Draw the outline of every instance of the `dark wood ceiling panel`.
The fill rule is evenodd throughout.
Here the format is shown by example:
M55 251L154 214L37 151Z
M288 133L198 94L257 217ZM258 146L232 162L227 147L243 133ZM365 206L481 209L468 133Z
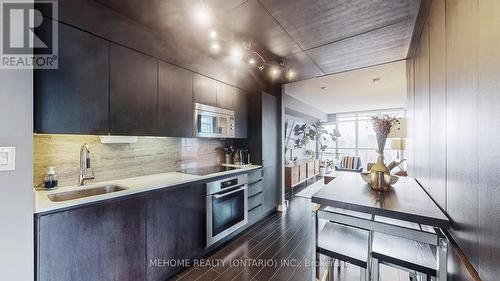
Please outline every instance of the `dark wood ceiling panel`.
M296 74L295 80L303 80L324 75L325 74L315 63L307 54L303 52L299 52L285 57L284 61L286 62L286 66L293 70Z
M413 21L407 21L376 30L320 47L306 51L325 73L336 73L365 67L394 61L406 58L407 51L410 43L413 25Z
M226 61L229 48L234 44L248 43L269 61L277 61L284 57L286 64L297 70L298 78L303 79L390 61L401 58L402 49L408 50L407 39L412 33L415 20L419 7L420 0L297 0L291 1L269 0L71 0L60 0L61 11L60 18L72 18L68 21L82 21L91 26L95 33L138 50L157 55L170 61L225 81L241 79L246 73L233 74L241 70L228 72L223 69L231 66ZM222 39L222 52L217 55L212 53L210 49L209 26L203 27L195 23L194 14L202 2L212 11L213 23ZM83 3L108 10L95 13L79 12L79 8L70 3ZM71 5L72 15L64 15L67 5ZM409 28L394 28L399 24L403 26L410 24ZM116 15L121 15L123 20L119 21L114 20Z
M210 7L214 12L215 13L221 15L241 5L247 1L248 0L205 0L205 2L209 8Z
M420 0L333 0L312 1L308 0L285 1L277 0L259 0L266 8L280 23L303 49L308 49L330 43L345 38L353 36L402 21L409 20L415 20L418 11Z
M251 41L254 49L258 50L267 60L273 60L301 50L300 48L257 0L209 0L204 2L210 11L213 21L213 26L218 32L223 42L222 47L228 49L233 45ZM201 5L199 0L149 0L145 1L125 0L94 0L101 4L137 22L166 39L174 46L178 46L182 49L187 48L200 52L206 56L218 59L210 52L208 35L211 28L198 25L195 19L195 12Z
M219 18L219 26L223 29L233 34L236 40L250 41L259 47L265 49L274 56L279 57L283 57L287 55L301 51L300 47L296 44L290 36L257 0L248 0L243 4L225 14Z

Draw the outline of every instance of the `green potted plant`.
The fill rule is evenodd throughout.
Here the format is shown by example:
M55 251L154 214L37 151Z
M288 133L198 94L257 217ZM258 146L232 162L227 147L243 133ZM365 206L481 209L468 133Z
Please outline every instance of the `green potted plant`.
M294 144L297 149L303 146L308 144L309 142L314 141L317 143L317 157L320 161L320 176L324 176L325 172L333 169L334 165L333 160L322 161L324 151L328 148L328 143L336 141L337 137L340 137L340 133L338 131L330 132L323 127L324 123L320 121L316 122L311 124L303 124L294 128L294 133L297 137ZM308 151L305 152L309 157Z
M325 159L326 172L329 173L333 171L334 167L334 161L330 159L326 160Z
M333 170L334 164L333 160L329 160L323 161L323 154L328 147L328 143L335 142L340 135L338 131L330 132L323 127L324 123L320 121L316 122L311 125L307 134L309 139L317 142L318 156L319 161L320 159L320 176L324 176L325 172L329 172Z

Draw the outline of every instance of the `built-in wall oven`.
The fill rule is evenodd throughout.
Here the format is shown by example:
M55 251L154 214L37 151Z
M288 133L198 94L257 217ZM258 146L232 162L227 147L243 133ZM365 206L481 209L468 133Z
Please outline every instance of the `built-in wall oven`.
M243 174L208 183L206 185L206 203L207 211L206 215L207 227L207 247L222 239L248 223L248 204L247 175Z
M198 103L193 103L193 111L194 115L193 122L194 135L197 137L226 138L235 138L235 115L234 111L230 110L206 105Z

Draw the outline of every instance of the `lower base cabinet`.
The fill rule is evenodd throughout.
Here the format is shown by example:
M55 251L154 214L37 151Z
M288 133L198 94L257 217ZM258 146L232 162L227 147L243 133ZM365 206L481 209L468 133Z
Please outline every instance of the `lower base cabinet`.
M145 249L146 251L146 208L145 195L116 201L99 203L98 204L40 216L36 219L37 234L36 251L38 281L89 281L112 280L129 281L146 280Z
M147 280L152 281L165 280L186 266L185 261L202 253L205 247L205 226L206 222L205 205L205 189L203 184L193 184L180 186L172 190L160 190L147 193L147 261L148 265L147 276Z
M186 261L206 253L206 195L204 183L198 182L178 186L171 188L155 190L124 198L112 199L89 205L51 213L35 215L36 239L36 281L135 281L142 280L155 281L166 280L190 264ZM249 225L254 223L264 216L263 201L262 170L257 170L249 173L252 207L249 211Z
M248 173L248 224L250 225L256 222L262 218L263 213L262 209L263 199L263 183L262 185L263 177L263 169L258 169Z

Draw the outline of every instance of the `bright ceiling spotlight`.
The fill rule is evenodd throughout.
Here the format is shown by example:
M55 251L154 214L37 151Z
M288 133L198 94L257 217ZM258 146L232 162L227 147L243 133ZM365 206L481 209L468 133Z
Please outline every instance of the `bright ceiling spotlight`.
M287 74L287 78L290 80L294 79L296 75L296 74L293 70L289 70Z
M271 76L274 78L278 77L280 74L280 69L277 67L272 67L271 70Z
M243 57L243 52L241 48L242 47L235 46L231 49L230 54L231 60L233 63L237 63L241 62L241 61Z
M217 36L217 32L215 30L211 30L210 33L210 37L211 39L215 39Z
M211 50L215 52L218 52L220 50L220 46L218 42L212 42L210 46Z
M249 64L253 66L257 63L256 62L255 58L251 57L248 61Z
M206 26L210 24L211 20L210 12L209 12L208 8L204 6L199 6L201 7L198 7L194 14L194 17L197 23L203 26Z

